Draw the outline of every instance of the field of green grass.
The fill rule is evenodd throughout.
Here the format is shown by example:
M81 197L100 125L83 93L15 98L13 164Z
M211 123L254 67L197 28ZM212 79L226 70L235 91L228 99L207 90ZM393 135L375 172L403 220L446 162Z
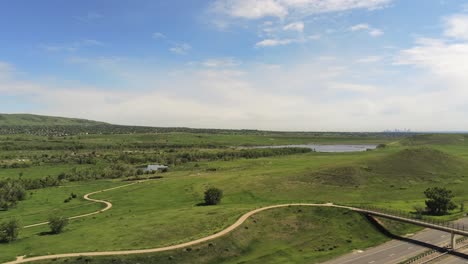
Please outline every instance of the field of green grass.
M148 181L125 188L97 194L92 198L108 200L114 204L113 208L101 214L72 221L63 234L55 235L40 235L48 230L47 225L23 230L18 241L8 244L0 244L0 262L14 259L18 255L36 256L44 254L148 248L175 244L188 241L215 233L232 224L239 216L252 209L268 205L295 202L323 203L328 202L358 206L368 204L412 212L414 205L424 205L424 189L434 186L444 186L454 191L456 204L468 200L468 194L465 190L468 186L468 147L463 140L434 141L425 137L396 142L383 149L357 153L311 153L265 158L191 162L174 167L160 179ZM236 263L244 261L259 263L263 257L272 263L284 263L284 259L306 259L312 263L356 249L362 249L386 240L357 215L349 214L358 225L350 225L339 216L346 212L335 210L303 209L307 214L304 218L290 209L280 209L258 215L265 224L255 228L250 220L245 224L249 229L243 227L227 237L218 239L213 247L202 245L191 251L170 252L150 257L161 261L172 256L183 262L199 256L197 263ZM72 192L81 195L90 192L124 184L120 179L66 183L60 187L34 190L28 199L14 208L0 213L0 220L18 216L26 224L45 221L52 212L68 216L95 211L101 206L79 199L64 205L63 200ZM342 234L331 227L328 233L331 238L345 236L352 240L351 244L342 244L336 240L318 242L312 239L324 217L341 227ZM221 188L225 195L220 206L197 206L203 199L203 190L212 186ZM304 236L288 235L273 223L277 218L273 214L278 214L285 219L285 231L288 227L289 219L297 230L303 230ZM124 263L145 262L146 256L134 256L126 258L104 258L97 260L106 263L115 259ZM92 136L83 140L103 140L108 137L110 141L117 142L126 136ZM396 233L414 232L414 227L397 227ZM0 175L15 174L24 169L10 169L4 173L0 168ZM332 250L314 251L321 244L337 248ZM359 237L359 228L368 228L367 238ZM225 139L234 145L246 139L239 135L240 139ZM455 211L442 219L456 218L462 214ZM46 173L53 168L39 167ZM300 219L308 220L312 223L301 223ZM312 245L306 251L302 245ZM294 143L286 140L280 144ZM88 243L80 243L85 238Z
M91 263L159 263L163 264L168 263L261 263L319 263L358 248L365 248L389 240L380 233L361 215L341 209L300 207L289 207L266 211L258 214L249 219L236 230L224 237L195 246L163 253L113 257L102 257L93 259ZM90 259L85 257L54 261L40 262L37 263L88 263Z

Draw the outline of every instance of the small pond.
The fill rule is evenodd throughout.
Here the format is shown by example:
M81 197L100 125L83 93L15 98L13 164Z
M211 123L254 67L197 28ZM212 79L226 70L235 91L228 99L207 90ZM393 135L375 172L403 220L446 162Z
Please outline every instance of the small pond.
M330 145L312 144L299 144L297 145L286 145L268 146L264 146L252 147L255 148L309 148L316 151L317 152L361 152L366 151L369 149L376 149L378 145L365 144L367 145L347 144Z

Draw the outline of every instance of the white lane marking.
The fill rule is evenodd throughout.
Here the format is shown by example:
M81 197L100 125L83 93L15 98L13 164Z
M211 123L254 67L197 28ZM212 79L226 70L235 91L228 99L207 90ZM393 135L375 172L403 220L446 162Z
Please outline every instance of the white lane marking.
M371 254L363 255L356 258L350 259L340 263L341 264L349 263L350 262L366 257L370 256L374 254L380 253L380 252L384 251L398 247L407 245L407 243L402 243L404 244L398 244L394 246L387 248L382 249L374 252L371 252Z
M388 255L391 257L395 255L393 252L392 254Z
M369 261L371 262L367 262L370 264L376 262L374 261Z

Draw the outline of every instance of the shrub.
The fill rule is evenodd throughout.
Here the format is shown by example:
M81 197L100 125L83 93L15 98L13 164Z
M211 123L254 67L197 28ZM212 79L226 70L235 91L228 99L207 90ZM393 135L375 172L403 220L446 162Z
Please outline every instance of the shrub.
M20 222L16 219L12 219L8 221L0 224L0 242L8 243L13 241L16 240L19 234L20 228Z
M204 196L205 204L208 205L216 205L220 203L223 195L223 191L221 189L215 188L210 188L205 191Z
M62 216L54 216L56 215L49 217L49 226L51 230L51 233L56 234L58 234L62 232L66 225L68 225L69 219Z

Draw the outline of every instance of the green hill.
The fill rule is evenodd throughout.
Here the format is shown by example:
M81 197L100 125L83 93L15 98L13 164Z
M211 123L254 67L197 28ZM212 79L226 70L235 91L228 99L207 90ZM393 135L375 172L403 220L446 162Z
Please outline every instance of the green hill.
M347 166L338 166L326 168L308 175L308 182L315 182L327 185L344 186L360 186L372 183L394 183L435 182L441 181L443 179L453 181L462 179L467 174L468 168L468 164L465 160L447 153L438 150L424 147L414 148L404 149L394 153L390 153L382 157L367 160L361 164L355 164Z
M67 118L61 117L45 116L29 114L0 114L0 126L85 126L106 125L107 123L75 118Z
M418 135L415 135L401 140L399 143L404 146L410 146L431 145L455 145L464 144L465 140L468 135L456 134L422 134Z

